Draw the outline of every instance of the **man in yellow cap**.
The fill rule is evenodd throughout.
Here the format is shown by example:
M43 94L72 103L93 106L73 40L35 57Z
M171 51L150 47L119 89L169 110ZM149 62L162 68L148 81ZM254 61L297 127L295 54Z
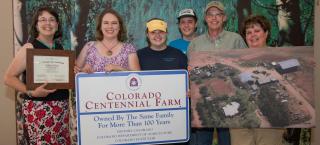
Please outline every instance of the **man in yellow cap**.
M207 4L204 13L204 18L206 23L208 27L208 32L197 37L192 40L189 46L188 50L188 54L195 52L216 52L222 50L226 50L244 48L248 48L242 37L238 33L231 32L224 30L224 24L227 20L227 16L225 15L224 6L220 1L212 1ZM213 135L214 128L208 128L206 129L200 129L192 134L190 142L193 145L212 145ZM228 128L218 128L218 139L219 145L230 145L230 137ZM190 62L198 58L192 58L188 57Z
M148 46L142 49L138 50L138 55L139 61L141 68L141 70L160 70L181 69L187 69L187 56L184 54L179 50L169 46L168 47L166 43L167 41L167 23L161 19L155 18L150 20L146 23L146 34L147 38Z

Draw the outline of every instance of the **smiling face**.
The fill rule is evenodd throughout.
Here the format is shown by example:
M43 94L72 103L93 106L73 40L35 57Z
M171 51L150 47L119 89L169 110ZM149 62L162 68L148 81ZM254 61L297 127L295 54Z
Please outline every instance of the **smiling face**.
M179 22L179 28L184 38L185 37L189 37L193 35L195 31L197 23L196 25L196 21L195 18L191 17L184 17L180 19Z
M38 34L41 38L42 36L49 37L53 37L56 32L58 29L58 23L56 19L53 15L46 11L43 11L38 17L36 28L39 34Z
M226 21L226 17L223 12L219 9L215 7L212 7L208 9L205 16L205 20L208 26L208 29L211 31L221 31L223 28L224 22Z
M110 13L106 13L103 17L101 23L101 31L103 35L104 38L113 39L113 38L117 38L120 30L120 26L119 21L116 16Z
M147 36L150 43L150 48L155 49L161 50L166 46L167 32L166 32L159 30L155 30L151 32L147 32Z
M251 26L246 28L245 33L246 41L249 47L256 48L258 48L266 46L266 43L268 35L268 31L264 31L260 24L252 24Z

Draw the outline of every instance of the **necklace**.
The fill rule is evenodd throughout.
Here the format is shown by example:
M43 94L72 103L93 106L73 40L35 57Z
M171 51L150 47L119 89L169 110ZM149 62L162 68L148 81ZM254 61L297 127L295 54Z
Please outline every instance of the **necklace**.
M119 43L118 41L111 47L110 48L106 47L106 46L101 40L101 43L103 46L104 47L107 49L107 53L106 51L107 56L111 56L113 54L112 49L116 47Z

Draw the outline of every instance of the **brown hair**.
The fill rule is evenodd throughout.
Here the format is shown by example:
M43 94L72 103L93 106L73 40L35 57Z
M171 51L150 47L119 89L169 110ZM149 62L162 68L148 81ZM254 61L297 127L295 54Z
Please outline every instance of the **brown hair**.
M95 35L96 39L101 41L103 38L103 34L101 30L101 26L103 17L108 13L112 14L117 17L117 18L119 22L120 28L119 33L117 37L119 41L123 42L127 40L127 31L124 25L123 20L119 14L119 13L112 9L106 9L97 17L96 24L96 30Z
M243 36L244 38L246 35L246 30L249 28L253 27L253 25L257 25L257 24L261 26L261 27L264 31L265 32L269 32L267 38L268 39L270 35L271 26L270 22L266 19L267 18L261 15L252 15L248 17L247 17L244 22L241 29L241 33Z
M37 27L38 21L38 17L45 11L49 13L53 16L54 16L56 21L58 25L58 29L55 33L53 39L57 39L62 37L62 33L61 26L58 13L53 9L49 7L42 7L38 9L33 16L31 26L29 32L32 39L34 39L38 37L39 33L36 27Z

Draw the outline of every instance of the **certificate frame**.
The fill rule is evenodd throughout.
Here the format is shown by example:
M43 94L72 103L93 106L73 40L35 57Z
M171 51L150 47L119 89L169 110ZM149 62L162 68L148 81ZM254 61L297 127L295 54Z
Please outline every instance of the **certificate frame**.
M75 59L75 54L73 51L67 50L59 50L39 49L27 49L26 56L27 56L26 61L26 83L27 89L34 89L38 87L44 83L36 83L34 80L35 76L34 75L35 71L35 67L34 62L36 56L53 57L63 57L61 58L67 57L68 61L68 69L67 74L63 74L67 76L69 81L66 83L60 83L52 82L48 81L48 85L44 88L49 89L73 89L74 87L74 74L73 70Z

